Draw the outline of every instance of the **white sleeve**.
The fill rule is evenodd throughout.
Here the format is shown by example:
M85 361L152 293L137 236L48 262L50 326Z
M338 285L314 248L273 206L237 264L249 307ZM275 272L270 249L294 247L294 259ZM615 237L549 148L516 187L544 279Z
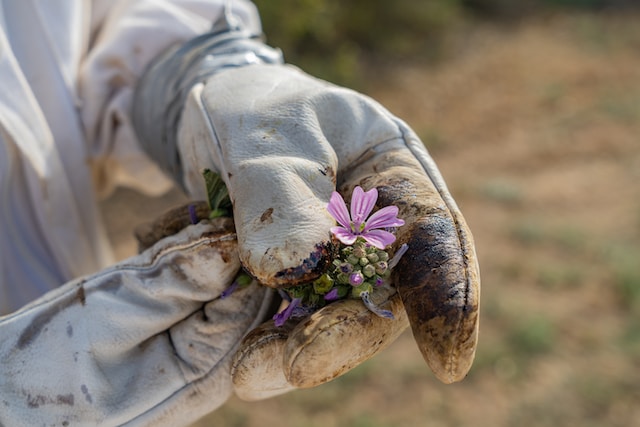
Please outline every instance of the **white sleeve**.
M150 194L159 194L171 187L171 182L139 147L129 120L130 101L137 79L155 56L171 45L183 42L208 30L228 3L238 17L259 30L260 24L255 6L246 0L97 0L92 3L85 0L22 0L18 1L0 1L0 237L0 315L14 310L47 291L73 278L97 271L114 261L97 204L97 193L106 194L117 185L125 185Z
M74 82L82 50L83 9L80 1L58 2L25 1L0 3L0 145L0 287L0 314L12 311L71 278L91 272L113 261L98 213L88 167L84 140L78 118Z
M232 393L230 369L233 357L241 339L263 319L269 306L272 293L257 284L243 288L224 298L219 297L240 269L236 240L228 218L215 221L203 221L164 239L142 253L92 275L72 281L46 294L22 309L0 319L0 426L166 426L173 427L187 425L222 405Z
M99 191L108 192L115 184L132 187L149 194L159 194L167 190L169 184L156 167L150 167L148 158L142 153L131 124L129 113L135 84L151 60L171 46L183 43L211 29L212 24L223 12L225 5L231 6L233 13L250 28L260 32L260 23L256 7L248 1L200 0L185 1L127 0L116 2L106 13L100 3L114 3L110 0L96 1L94 20L92 24L92 43L87 57L80 69L79 80L79 91L83 102L82 119L87 137L91 145L92 164Z

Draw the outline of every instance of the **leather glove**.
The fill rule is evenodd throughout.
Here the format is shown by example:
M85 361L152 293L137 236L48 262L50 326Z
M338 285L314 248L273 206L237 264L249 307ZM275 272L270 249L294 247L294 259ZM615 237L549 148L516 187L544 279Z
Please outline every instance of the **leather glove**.
M216 30L158 59L139 84L134 105L134 121L139 137L148 152L194 197L203 198L202 169L212 169L224 179L231 197L238 238L239 257L245 269L264 285L277 288L291 287L317 277L330 261L330 228L336 223L325 208L334 189L348 196L355 186L379 189L378 207L396 205L407 224L398 230L396 245L407 243L409 248L390 278L400 292L379 302L394 312L396 320L379 319L355 300L329 305L300 323L274 328L272 321L249 334L235 359L233 373L237 393L244 399L260 399L296 388L319 385L354 367L393 341L410 323L419 348L437 377L447 383L462 379L470 368L477 341L479 298L479 274L472 237L433 160L412 130L371 98L314 78L292 66L283 64L279 52L263 44L258 37L228 22L217 25Z
M242 289L222 300L219 295L229 286L240 267L232 221L227 218L200 222L161 240L140 254L99 273L73 281L53 291L19 311L0 319L0 383L1 397L0 425L10 426L27 425L135 425L172 426L189 424L222 404L232 392L230 369L233 356L242 337L263 320L271 295L266 288L254 286Z

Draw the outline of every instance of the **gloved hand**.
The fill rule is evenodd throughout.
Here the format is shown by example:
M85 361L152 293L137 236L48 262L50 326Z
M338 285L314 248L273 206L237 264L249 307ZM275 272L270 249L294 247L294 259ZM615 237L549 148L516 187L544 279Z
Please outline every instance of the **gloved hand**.
M318 276L329 262L330 228L336 223L325 208L335 188L349 196L355 186L379 189L378 207L396 205L407 225L398 229L396 245L408 243L409 249L391 275L400 295L389 295L388 308L394 312L396 320L380 319L362 307L360 301L346 301L327 306L300 324L289 324L277 329L268 323L248 336L237 356L233 371L237 394L246 399L259 399L295 388L313 386L329 380L360 363L391 342L410 322L417 343L436 376L447 383L464 378L474 357L478 331L479 275L472 237L435 164L414 132L371 98L308 76L297 68L283 64L279 52L261 43L257 37L226 21L212 32L158 59L139 84L133 111L138 135L149 154L195 197L205 197L201 171L209 167L224 179L233 203L240 261L246 269L264 285L278 288L297 285Z
M132 425L173 426L189 424L222 404L232 392L230 370L232 359L242 337L263 319L272 295L266 288L251 286L222 299L220 295L231 283L240 267L232 221L227 218L200 222L161 240L142 253L94 275L76 280L53 291L19 311L0 319L0 385L1 395L0 426L69 425Z

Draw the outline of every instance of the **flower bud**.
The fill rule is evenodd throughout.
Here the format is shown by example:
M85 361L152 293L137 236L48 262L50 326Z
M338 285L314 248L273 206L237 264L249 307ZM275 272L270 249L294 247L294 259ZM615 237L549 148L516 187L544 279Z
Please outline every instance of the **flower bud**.
M366 250L364 246L365 245L359 244L353 246L353 255L357 256L359 258L365 257L366 255Z
M389 256L387 252L385 251L377 251L376 253L380 261L385 261L385 262L389 260Z
M318 294L324 294L328 292L333 286L333 279L329 275L325 273L313 282L313 287L314 291Z
M353 253L353 247L351 246L344 246L346 247L342 248L341 253L343 255L346 257L351 254Z
M349 282L353 287L361 285L364 281L364 277L362 273L360 272L353 272L349 277Z
M349 274L339 273L336 277L336 281L337 283L347 285L345 284L350 284L350 278L349 280L350 275Z
M363 292L368 292L368 293L372 292L372 287L370 283L366 282L358 286L352 288L352 297L360 297Z
M347 262L342 262L338 267L338 268L341 273L348 274L352 272L353 270L353 265Z
M387 271L388 265L387 263L383 261L380 261L375 264L375 271L376 273L381 275L385 273Z
M368 253L366 257L370 261L368 262L375 263L379 261L379 257L378 257L377 253L373 252L372 253Z
M362 266L369 264L369 259L368 261L367 257L361 257L359 260L359 264Z
M359 258L352 254L353 255L349 255L347 259L347 262L355 266L355 265L359 264Z
M373 264L369 264L365 266L364 266L362 270L363 275L368 278L369 278L373 277L376 273L376 268Z

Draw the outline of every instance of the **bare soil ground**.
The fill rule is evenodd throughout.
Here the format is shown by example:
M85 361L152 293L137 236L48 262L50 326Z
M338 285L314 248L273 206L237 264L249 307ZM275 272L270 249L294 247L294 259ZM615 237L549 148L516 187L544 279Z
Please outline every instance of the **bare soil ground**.
M475 235L483 280L480 342L475 365L464 382L443 386L431 375L408 331L380 355L330 384L250 404L234 398L196 426L324 426L382 427L387 426L640 426L640 35L639 16L570 15L529 22L510 28L476 27L461 35L445 62L429 67L401 67L376 75L369 93L406 121L423 137ZM181 198L176 192L161 200L150 200L122 190L104 204L121 257L135 251L127 224L135 223L138 211L153 212Z

